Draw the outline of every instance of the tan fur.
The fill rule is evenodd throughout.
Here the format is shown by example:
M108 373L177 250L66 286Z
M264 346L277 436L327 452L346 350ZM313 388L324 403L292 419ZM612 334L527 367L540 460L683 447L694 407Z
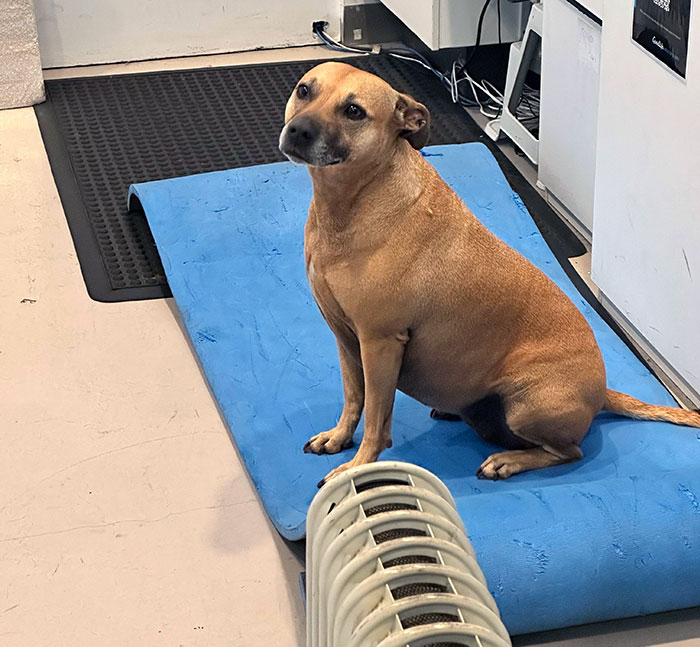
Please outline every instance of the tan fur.
M603 406L603 410L639 420L662 421L693 427L700 427L700 412L647 404L626 394L611 390L607 390L606 400Z
M577 460L582 455L578 445L601 408L619 413L695 425L693 414L646 405L607 390L603 361L591 329L577 308L542 272L492 234L478 220L415 148L425 143L430 120L426 109L377 77L340 63L325 63L309 71L301 81L313 88L312 96L301 99L295 91L287 105L280 148L291 150L288 133L295 125L311 118L326 139L348 153L343 163L309 167L314 189L305 232L305 261L314 299L337 338L346 404L335 428L311 438L305 450L331 454L349 446L363 410L365 415L365 436L355 457L328 475L374 460L391 444L391 417L396 388L441 412L458 414L488 440L494 430L478 416L473 406L488 396L498 395L507 424L507 446L514 450L489 456L478 472L482 478L500 479L521 471ZM367 111L367 119L352 122L343 111L349 98Z

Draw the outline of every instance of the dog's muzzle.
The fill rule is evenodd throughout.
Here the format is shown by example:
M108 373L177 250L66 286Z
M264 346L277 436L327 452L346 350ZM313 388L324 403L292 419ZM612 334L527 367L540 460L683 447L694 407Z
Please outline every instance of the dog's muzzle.
M317 119L309 115L299 115L286 124L280 135L279 146L280 151L292 161L313 166L326 166L341 163L347 159L347 150L333 142L331 137L326 133Z

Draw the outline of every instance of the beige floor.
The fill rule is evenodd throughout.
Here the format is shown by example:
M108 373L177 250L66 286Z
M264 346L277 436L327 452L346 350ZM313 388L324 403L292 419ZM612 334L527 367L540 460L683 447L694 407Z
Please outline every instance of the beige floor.
M88 298L32 109L0 111L0 424L3 451L0 455L0 645L11 647L63 647L252 646L297 647L303 644L303 611L296 581L302 566L299 550L282 542L265 517L183 335L171 303L165 300L117 304L97 303ZM567 645L619 645L700 645L700 619L691 613L629 625L609 625L541 639ZM184 61L191 66L317 55L312 49ZM141 71L182 65L183 61L129 65L126 70ZM99 74L124 70L104 65Z

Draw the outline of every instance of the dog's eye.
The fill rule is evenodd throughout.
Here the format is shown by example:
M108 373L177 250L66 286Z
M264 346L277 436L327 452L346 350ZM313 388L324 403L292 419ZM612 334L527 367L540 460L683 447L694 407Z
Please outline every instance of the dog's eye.
M349 104L345 110L345 113L348 118L354 120L361 120L366 116L366 112L360 107L354 104Z
M300 84L297 88L297 95L300 99L304 99L308 97L309 93L309 89L307 85L303 84Z

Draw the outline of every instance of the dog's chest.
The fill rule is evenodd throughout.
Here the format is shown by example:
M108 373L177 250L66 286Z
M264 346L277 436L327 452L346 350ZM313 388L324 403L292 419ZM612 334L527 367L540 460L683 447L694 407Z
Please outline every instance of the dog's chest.
M353 264L332 255L323 254L323 250L314 250L307 247L305 255L307 279L313 296L324 318L335 334L357 334L355 318L357 314L357 303L361 296L358 291L358 287L353 279Z
M342 308L336 295L328 279L328 271L324 264L317 259L311 254L307 254L306 263L306 268L307 278L314 298L326 319L340 317L345 318Z

